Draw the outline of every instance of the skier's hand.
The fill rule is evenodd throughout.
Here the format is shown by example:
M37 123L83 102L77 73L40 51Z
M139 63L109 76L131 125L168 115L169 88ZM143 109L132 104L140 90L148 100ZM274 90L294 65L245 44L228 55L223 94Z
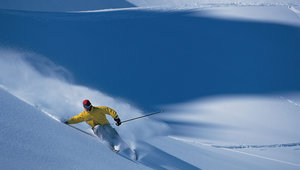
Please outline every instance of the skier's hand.
M113 119L116 121L116 125L119 126L121 125L121 121L119 117L117 115L117 117Z
M68 124L68 119L64 118L63 118L59 120L61 121L61 122L65 124Z

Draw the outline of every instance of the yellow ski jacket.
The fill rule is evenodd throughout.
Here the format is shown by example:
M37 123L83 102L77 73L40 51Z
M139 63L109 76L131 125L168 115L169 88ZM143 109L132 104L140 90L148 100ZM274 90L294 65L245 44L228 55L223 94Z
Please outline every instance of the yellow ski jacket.
M74 124L79 123L84 121L88 124L93 128L97 125L106 125L110 123L108 121L105 114L110 115L114 118L118 117L117 112L110 108L105 106L92 106L92 107L90 111L84 111L77 115L71 118L67 121L67 124Z

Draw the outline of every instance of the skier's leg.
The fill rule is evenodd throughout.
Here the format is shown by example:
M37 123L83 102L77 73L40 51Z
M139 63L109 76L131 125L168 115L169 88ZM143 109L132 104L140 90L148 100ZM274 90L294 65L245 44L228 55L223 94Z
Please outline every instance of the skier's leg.
M110 141L112 141L115 147L115 150L119 151L120 154L126 155L133 160L137 160L138 158L138 157L135 150L133 149L124 141L123 140L115 129L110 125L104 125L104 128L108 135L109 135Z
M102 141L103 141L103 137L101 132L102 130L101 131L102 127L100 125L96 125L93 129L93 131L96 136L98 136L98 138Z
M109 137L109 140L114 144L112 145L122 147L124 146L120 146L124 144L123 140L121 138L116 130L110 125L104 125L105 130Z
M110 149L115 150L114 147L114 145L107 132L107 131L104 126L98 125L96 127L95 125L94 132L97 135L101 141L102 142L110 148Z

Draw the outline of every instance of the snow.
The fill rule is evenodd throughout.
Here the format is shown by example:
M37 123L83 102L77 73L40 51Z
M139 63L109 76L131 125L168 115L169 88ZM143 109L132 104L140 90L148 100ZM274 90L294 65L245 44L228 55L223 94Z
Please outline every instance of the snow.
M293 142L300 141L299 133L294 129L299 129L299 106L297 102L300 98L298 94L284 94L268 96L249 96L245 95L235 96L216 96L181 104L166 106L167 112L159 116L154 120L141 120L123 125L117 129L127 141L131 141L132 147L136 149L139 156L138 164L134 163L115 154L99 141L69 127L48 116L45 111L39 111L47 104L39 103L40 106L25 103L2 89L0 93L1 99L1 134L2 138L0 148L2 153L9 153L1 156L1 164L3 169L63 169L67 168L80 169L98 168L103 169L145 169L149 167L155 169L217 169L221 168L232 169L239 169L244 166L248 169L296 169L300 167L299 143L290 144L290 146L283 146ZM19 66L11 69L10 73L17 75L22 85L25 74L30 81L34 79L44 82L46 77L37 77L38 71L33 68L20 57L21 53L8 51L2 53L13 58L14 64ZM37 103L39 96L29 95L28 85L23 86L22 94L11 87L18 89L14 83L1 85L24 100ZM52 77L54 81L59 82L67 89L71 89L73 85L67 83L63 85L64 80ZM54 103L49 102L49 111L62 109ZM2 57L2 64L12 68L9 58ZM106 96L101 95L94 90L92 96L109 101ZM61 97L72 93L68 91L59 91ZM23 72L12 73L16 68L23 68ZM38 87L46 86L53 89L52 84L43 84ZM136 142L128 138L133 132ZM40 89L31 93L46 93ZM83 89L72 91L73 96ZM119 112L125 111L127 107L119 108ZM115 101L117 105L123 106L121 101ZM9 80L10 75L7 76L1 80ZM157 133L165 128L164 133ZM55 118L62 115L56 113Z
M205 169L300 169L300 137L299 130L300 82L298 77L300 73L299 28L300 23L299 0L242 0L238 1L228 0L138 0L92 1L88 3L78 0L70 2L46 1L38 1L30 0L25 3L20 1L0 1L0 9L0 136L0 169ZM60 122L81 112L83 99L90 99L94 105L106 105L116 110L122 121L162 109L166 112L157 115L125 123L118 127L114 126L126 143L138 153L139 161L133 161L113 152L96 138L90 136ZM73 125L89 133L93 133L85 123Z
M76 169L90 169L94 168L101 169L147 169L147 166L156 169L217 169L221 168L232 169L239 169L242 167L247 167L247 169L270 169L274 168L285 169L298 169L300 165L299 162L299 150L294 147L283 147L265 148L264 150L252 148L242 149L233 149L219 148L195 138L183 138L163 136L148 139L147 142L138 142L136 148L139 154L140 159L138 164L132 162L119 156L111 151L97 140L79 132L50 118L36 108L21 101L3 90L0 90L1 102L1 117L6 119L1 119L1 134L2 138L1 143L1 155L1 168L6 169L63 169L67 168ZM218 101L211 104L216 104L222 106ZM11 126L12 121L17 126Z
M299 169L299 164L292 162L274 159L274 155L268 155L271 157L265 157L261 155L251 154L247 153L247 151L243 151L239 152L238 150L230 149L222 149L213 147L210 145L203 142L200 142L196 139L187 139L169 138L165 139L161 138L156 138L149 142L161 149L162 148L167 152L198 167L201 167L201 169L272 169L276 168L281 169ZM272 153L273 149L268 151L264 151L264 153ZM284 149L281 149L279 153L283 153ZM252 149L253 153L258 150ZM173 139L177 139L177 141L171 140ZM164 140L166 142L160 142Z
M141 115L141 111L121 99L116 99L111 97L96 90L81 86L71 84L71 83L66 80L72 79L68 71L63 68L56 65L45 57L32 53L21 51L17 51L10 49L1 49L0 50L0 67L4 70L11 70L8 72L0 72L1 81L1 85L8 91L41 110L59 120L65 120L82 112L82 102L84 99L88 99L94 104L101 103L101 105L108 106L115 109L124 120ZM134 140L138 136L139 139L148 137L152 135L152 133L157 134L161 132L155 132L157 128L151 128L152 131L147 129L157 126L156 122L149 123L149 122L142 127L137 129L135 128L139 125L133 124L124 127L121 131L138 131L138 134L132 133L133 134L128 134L124 137ZM88 125L83 124L79 126L90 131L90 129ZM142 119L141 123L147 121ZM14 80L18 78L18 82ZM113 120L109 116L109 120Z
M299 27L300 23L300 19L299 10L300 5L299 1L295 0L288 0L284 1L280 0L238 0L240 1L232 0L173 0L128 0L133 4L140 7L151 7L173 9L193 9L197 11L199 10L199 14L202 16L234 20L258 21L265 22L278 23L292 25Z
M176 132L172 134L172 138L181 141L189 143L198 146L205 146L222 149L232 152L235 152L253 157L257 157L262 159L271 160L275 162L283 162L290 165L299 166L299 133L294 129L299 129L299 106L290 103L290 97L283 97L279 95L273 95L271 96L219 96L187 103L182 105L170 106L175 112L170 111L168 115L163 115L159 118L173 122L177 122L177 124L169 124L171 129L176 129L185 127L194 133L184 137ZM186 124L183 122L200 122L203 124ZM196 130L201 126L204 130ZM294 99L299 99L299 97L293 96ZM287 93L283 96L289 96Z
M167 6L175 8L184 7L201 7L206 5L219 6L227 5L228 6L251 6L249 5L255 6L253 5L260 6L264 6L285 5L299 5L299 1L297 0L284 0L286 1L278 0L237 0L239 1L233 0L183 0L185 1L177 0L130 0L128 1L138 6Z
M210 8L205 10L201 10L200 15L201 16L220 18L235 20L243 20L261 22L279 23L283 24L296 26L300 27L300 19L298 14L292 10L294 8L289 8L285 6L242 6L240 7L220 7ZM279 15L274 15L274 13L278 14ZM194 15L197 16L197 14Z
M224 142L235 143L248 143L254 144L258 143L263 144L264 142L268 144L272 143L274 144L278 143L297 142L300 138L299 133L294 130L299 128L298 120L300 119L298 112L299 108L289 103L287 100L283 99L277 95L272 96L221 96L206 100L197 101L179 106L170 106L170 108L179 107L180 110L173 113L171 118L167 118L168 121L173 122L172 118L183 121L196 121L209 122L212 126L213 134L219 131L223 131L215 136ZM186 108L193 109L192 113ZM213 125L222 125L221 127L215 126L214 128ZM220 134L225 134L224 136L220 136ZM246 136L242 134L248 134ZM214 118L218 117L218 119Z
M1 169L121 169L148 169L145 167L138 164L131 163L111 151L97 140L94 138L87 137L86 135L72 129L50 118L32 106L25 103L1 89L0 91L1 125L0 155L1 165Z

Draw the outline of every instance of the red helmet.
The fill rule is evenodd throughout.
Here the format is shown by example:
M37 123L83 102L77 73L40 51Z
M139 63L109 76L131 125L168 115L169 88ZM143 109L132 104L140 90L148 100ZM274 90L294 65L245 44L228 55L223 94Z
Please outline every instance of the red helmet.
M89 109L91 106L91 102L88 100L84 100L83 103L83 107Z

